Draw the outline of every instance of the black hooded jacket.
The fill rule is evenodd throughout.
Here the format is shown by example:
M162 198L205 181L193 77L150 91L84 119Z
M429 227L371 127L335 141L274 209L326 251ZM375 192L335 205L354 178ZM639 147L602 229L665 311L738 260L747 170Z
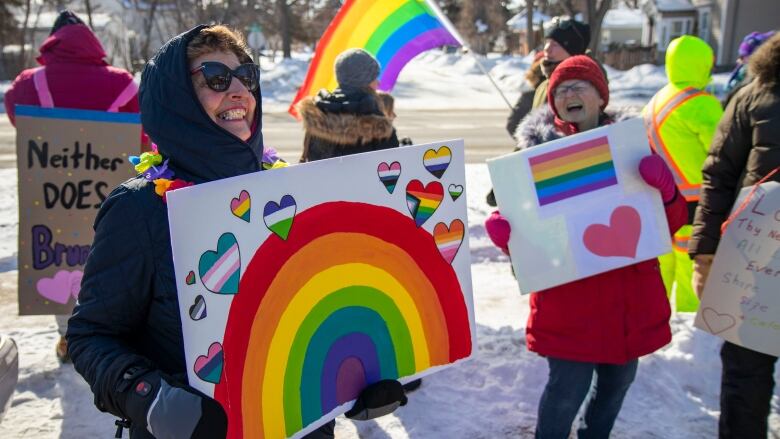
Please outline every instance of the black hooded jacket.
M127 389L123 374L132 367L148 370L157 370L186 382L186 368L166 206L161 196L156 194L154 184L138 176L117 187L104 202L95 221L95 238L86 265L79 298L67 332L68 348L76 369L90 385L98 408L124 418L128 418L125 403ZM198 101L192 83L186 55L187 44L204 26L199 26L170 40L144 68L139 95L143 127L157 146L177 178L196 183L205 182L260 171L263 146L260 119L262 113L260 91L255 91L257 128L248 141L243 141L219 126L211 120ZM144 429L131 427L131 438L151 437Z

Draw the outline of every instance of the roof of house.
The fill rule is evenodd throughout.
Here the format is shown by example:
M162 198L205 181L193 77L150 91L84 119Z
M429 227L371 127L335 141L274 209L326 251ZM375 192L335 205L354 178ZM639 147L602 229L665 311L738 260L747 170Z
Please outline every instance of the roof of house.
M506 24L511 30L518 31L526 31L526 13L524 10L509 19ZM534 10L533 15L534 29L540 30L539 23L546 22L550 21L552 17Z
M621 5L620 7L608 10L604 18L602 29L641 29L645 20L645 15L640 9L632 9Z

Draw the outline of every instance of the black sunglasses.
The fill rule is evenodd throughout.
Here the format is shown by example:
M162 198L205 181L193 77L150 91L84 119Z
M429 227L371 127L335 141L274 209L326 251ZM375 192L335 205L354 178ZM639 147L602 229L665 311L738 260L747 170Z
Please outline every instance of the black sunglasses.
M237 79L251 92L256 91L259 86L260 69L258 65L253 63L242 64L232 70L223 63L212 61L202 62L202 64L191 71L192 76L198 72L202 72L207 86L211 89L217 92L223 92L229 89L233 76Z

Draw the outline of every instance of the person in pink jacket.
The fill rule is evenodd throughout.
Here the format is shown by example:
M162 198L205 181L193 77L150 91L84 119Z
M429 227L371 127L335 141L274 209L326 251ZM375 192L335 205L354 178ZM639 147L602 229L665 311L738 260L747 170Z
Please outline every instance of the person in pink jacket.
M29 105L50 108L63 108L138 113L139 107L137 92L138 88L131 74L125 70L111 66L104 60L106 53L96 36L83 21L71 11L65 10L60 13L53 26L50 36L44 41L39 50L40 56L36 59L40 66L21 71L5 94L4 103L10 122L15 125L15 105ZM56 353L61 362L69 361L65 336L69 315L57 315L57 321L60 337L56 347ZM140 143L144 149L144 134Z
M526 327L526 339L528 349L548 358L549 378L539 403L536 436L542 439L564 439L569 437L572 424L589 391L595 371L595 396L588 405L585 415L585 422L578 432L579 439L608 437L629 388L635 377L639 357L653 352L671 341L669 321L671 311L656 259L652 259L531 294L530 301L531 310ZM597 63L587 56L574 56L562 62L550 76L548 92L548 108L540 108L530 114L517 131L518 147L523 149L621 120L631 116L626 112L604 110L610 98L606 80ZM664 203L670 235L688 219L686 205L665 162L658 155L648 155L640 161L637 171L648 185L658 190ZM487 220L485 225L490 239L507 254L511 229L508 222L497 210Z
M6 111L12 124L15 124L15 105L32 105L36 106L138 113L139 108L136 85L131 74L125 70L111 66L105 61L106 53L96 36L72 11L62 11L54 24L50 35L39 48L40 56L36 59L40 66L22 71L15 79L10 88L6 91L4 100Z

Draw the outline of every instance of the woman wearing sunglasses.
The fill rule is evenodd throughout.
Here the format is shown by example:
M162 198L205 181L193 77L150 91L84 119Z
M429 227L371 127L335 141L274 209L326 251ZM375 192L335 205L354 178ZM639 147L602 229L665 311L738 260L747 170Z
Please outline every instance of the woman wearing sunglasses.
M81 294L67 333L68 346L76 369L91 386L98 409L120 416L117 426L129 428L131 438L219 438L225 436L227 419L219 403L188 386L165 200L167 190L263 170L263 147L258 67L252 63L242 36L223 26L200 26L171 39L144 68L139 95L143 126L158 148L158 153L147 153L134 162L140 175L116 188L104 202L95 223L95 238L85 269Z
M564 439L569 437L572 424L589 391L595 373L595 396L589 401L583 423L577 432L578 438L607 438L637 371L639 357L655 351L671 341L671 331L668 323L671 311L658 267L658 260L653 259L531 294L529 316L526 329L526 340L528 349L548 358L549 378L539 402L536 437L543 439ZM610 97L606 79L597 63L587 56L579 55L564 60L549 77L548 106L533 111L517 130L518 148L523 149L632 117L626 111L604 111ZM672 234L683 225L687 218L687 207L675 184L671 172L659 156L651 155L640 160L638 172L646 183L659 191L664 202L669 229ZM509 222L496 211L485 222L490 239L506 253L510 234Z
M76 369L91 386L98 409L120 416L118 429L129 428L132 439L224 438L227 430L227 418L221 405L188 385L166 206L166 192L181 187L259 171L282 165L272 154L264 153L261 126L261 101L258 66L252 63L242 36L226 26L197 26L165 44L144 69L139 93L143 127L157 146L157 152L145 154L133 161L139 176L124 183L113 191L102 206L95 223L95 238L85 269L80 297L67 334L69 349ZM406 399L400 390L401 401L374 393L377 389L370 386L360 395L373 403L353 416L367 418L391 411ZM331 425L313 433L315 438L334 437Z

